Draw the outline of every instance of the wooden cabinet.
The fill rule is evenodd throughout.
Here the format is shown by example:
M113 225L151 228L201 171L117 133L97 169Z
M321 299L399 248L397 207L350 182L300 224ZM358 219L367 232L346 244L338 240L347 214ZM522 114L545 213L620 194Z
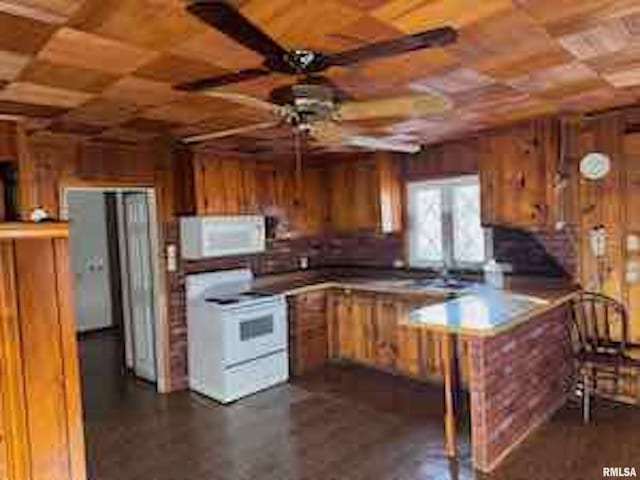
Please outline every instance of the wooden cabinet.
M291 165L274 162L259 162L246 159L220 158L209 154L201 153L195 156L193 169L194 181L196 213L200 215L218 215L263 214L277 217L286 231L298 234L314 234L322 231L326 223L326 189L323 182L325 175L324 168L316 165L305 165L300 183Z
M479 139L479 160L482 202L482 220L484 225L502 225L540 229L551 227L553 220L554 194L553 185L558 148L558 127L554 120L536 120L498 131L484 134Z
M429 303L428 299L419 300L404 298L398 295L373 293L340 289L330 291L328 300L329 336L329 358L347 360L419 379L427 380L440 379L443 375L441 334L435 332L408 325L406 319L413 307ZM457 346L458 351L461 379L464 385L468 380L469 351L466 340L461 338ZM434 298L433 302L442 301Z
M333 290L330 295L330 357L335 358L342 358L369 365L385 370L395 370L399 357L398 324L402 317L408 314L409 305L392 295L358 292L346 290Z
M14 480L82 480L86 479L77 351L70 295L66 239L58 237L66 235L66 230L51 227L49 233L54 236L47 238L46 227L11 231L0 223L0 354L0 478Z
M288 301L289 321L289 340L290 372L294 375L301 375L324 365L327 360L328 343L327 334L327 291L323 289L290 297Z
M402 228L402 207L403 191L400 172L400 161L388 153L382 152L373 155L369 155L358 159L336 160L328 167L329 197L329 214L330 228L336 231L374 230L383 233L399 232Z

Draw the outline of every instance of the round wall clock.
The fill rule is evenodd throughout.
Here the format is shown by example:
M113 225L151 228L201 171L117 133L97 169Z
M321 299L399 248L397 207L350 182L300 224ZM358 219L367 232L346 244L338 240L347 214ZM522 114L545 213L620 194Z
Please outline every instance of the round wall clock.
M610 158L606 155L598 152L591 152L583 157L580 163L580 171L583 177L590 180L599 180L605 177L609 173L611 166Z

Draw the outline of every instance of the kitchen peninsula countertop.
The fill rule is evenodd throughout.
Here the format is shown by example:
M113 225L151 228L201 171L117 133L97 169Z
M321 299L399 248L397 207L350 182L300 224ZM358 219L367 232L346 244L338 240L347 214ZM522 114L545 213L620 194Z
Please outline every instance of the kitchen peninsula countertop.
M411 312L407 321L408 325L461 334L479 336L492 336L504 332L521 324L532 318L545 313L571 300L578 290L573 288L547 290L543 297L520 293L483 286L471 290L456 298L418 308Z

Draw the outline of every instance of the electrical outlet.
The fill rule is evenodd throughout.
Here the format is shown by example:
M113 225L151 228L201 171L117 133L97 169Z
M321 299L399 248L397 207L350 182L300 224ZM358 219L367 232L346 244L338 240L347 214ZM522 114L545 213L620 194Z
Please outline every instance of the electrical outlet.
M309 265L309 258L305 256L301 257L299 257L299 267L302 269L308 269Z

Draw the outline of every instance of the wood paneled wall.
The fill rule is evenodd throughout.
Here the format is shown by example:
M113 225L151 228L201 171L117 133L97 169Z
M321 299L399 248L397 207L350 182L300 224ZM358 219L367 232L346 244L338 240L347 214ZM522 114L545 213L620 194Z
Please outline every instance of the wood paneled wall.
M630 334L633 341L640 342L640 282L626 274L633 271L638 260L638 254L629 248L628 237L639 233L638 175L640 154L640 135L633 130L633 121L636 117L637 109L613 112L588 119L574 125L571 130L569 160L570 187L567 192L571 197L571 220L576 226L579 248L579 277L583 286L590 290L599 291L622 301L629 310L631 318ZM586 180L579 175L579 161L586 153L595 151L605 153L611 158L611 171L604 179L597 181ZM592 228L603 226L606 232L606 251L602 257L596 257L590 246L589 233Z
M550 253L563 255L575 250L577 258L576 279L587 289L601 292L623 301L629 309L632 319L631 335L635 341L640 341L640 283L627 277L627 271L637 268L640 254L628 250L627 240L628 234L640 234L640 135L638 131L640 108L632 107L579 119L563 118L548 118L525 122L480 134L470 138L428 147L421 158L406 160L405 175L408 180L414 180L479 172L483 191L483 219L486 224L512 226L532 232L552 248L557 237L575 249L557 248ZM594 151L605 153L612 159L612 169L605 179L598 181L586 180L579 175L579 162L585 154ZM589 230L597 226L604 226L607 234L607 248L604 257L596 258L592 253L589 242ZM559 221L565 225L561 230L556 230ZM573 264L561 258L559 264ZM567 182L559 182L559 172Z
M17 157L16 144L16 125L14 122L4 121L0 121L0 162L10 161Z
M18 145L19 149L20 204L25 217L32 208L38 206L44 208L55 218L59 216L61 201L60 196L62 186L98 185L103 186L157 186L160 208L163 218L171 218L175 209L173 191L177 184L174 178L171 144L164 142L151 142L139 144L128 144L88 140L75 136L55 135L45 133L29 136L19 131Z
M47 239L0 240L0 357L2 368L0 379L0 410L3 415L0 421L0 478L15 480L82 480L86 479L78 360L70 297L66 239Z

